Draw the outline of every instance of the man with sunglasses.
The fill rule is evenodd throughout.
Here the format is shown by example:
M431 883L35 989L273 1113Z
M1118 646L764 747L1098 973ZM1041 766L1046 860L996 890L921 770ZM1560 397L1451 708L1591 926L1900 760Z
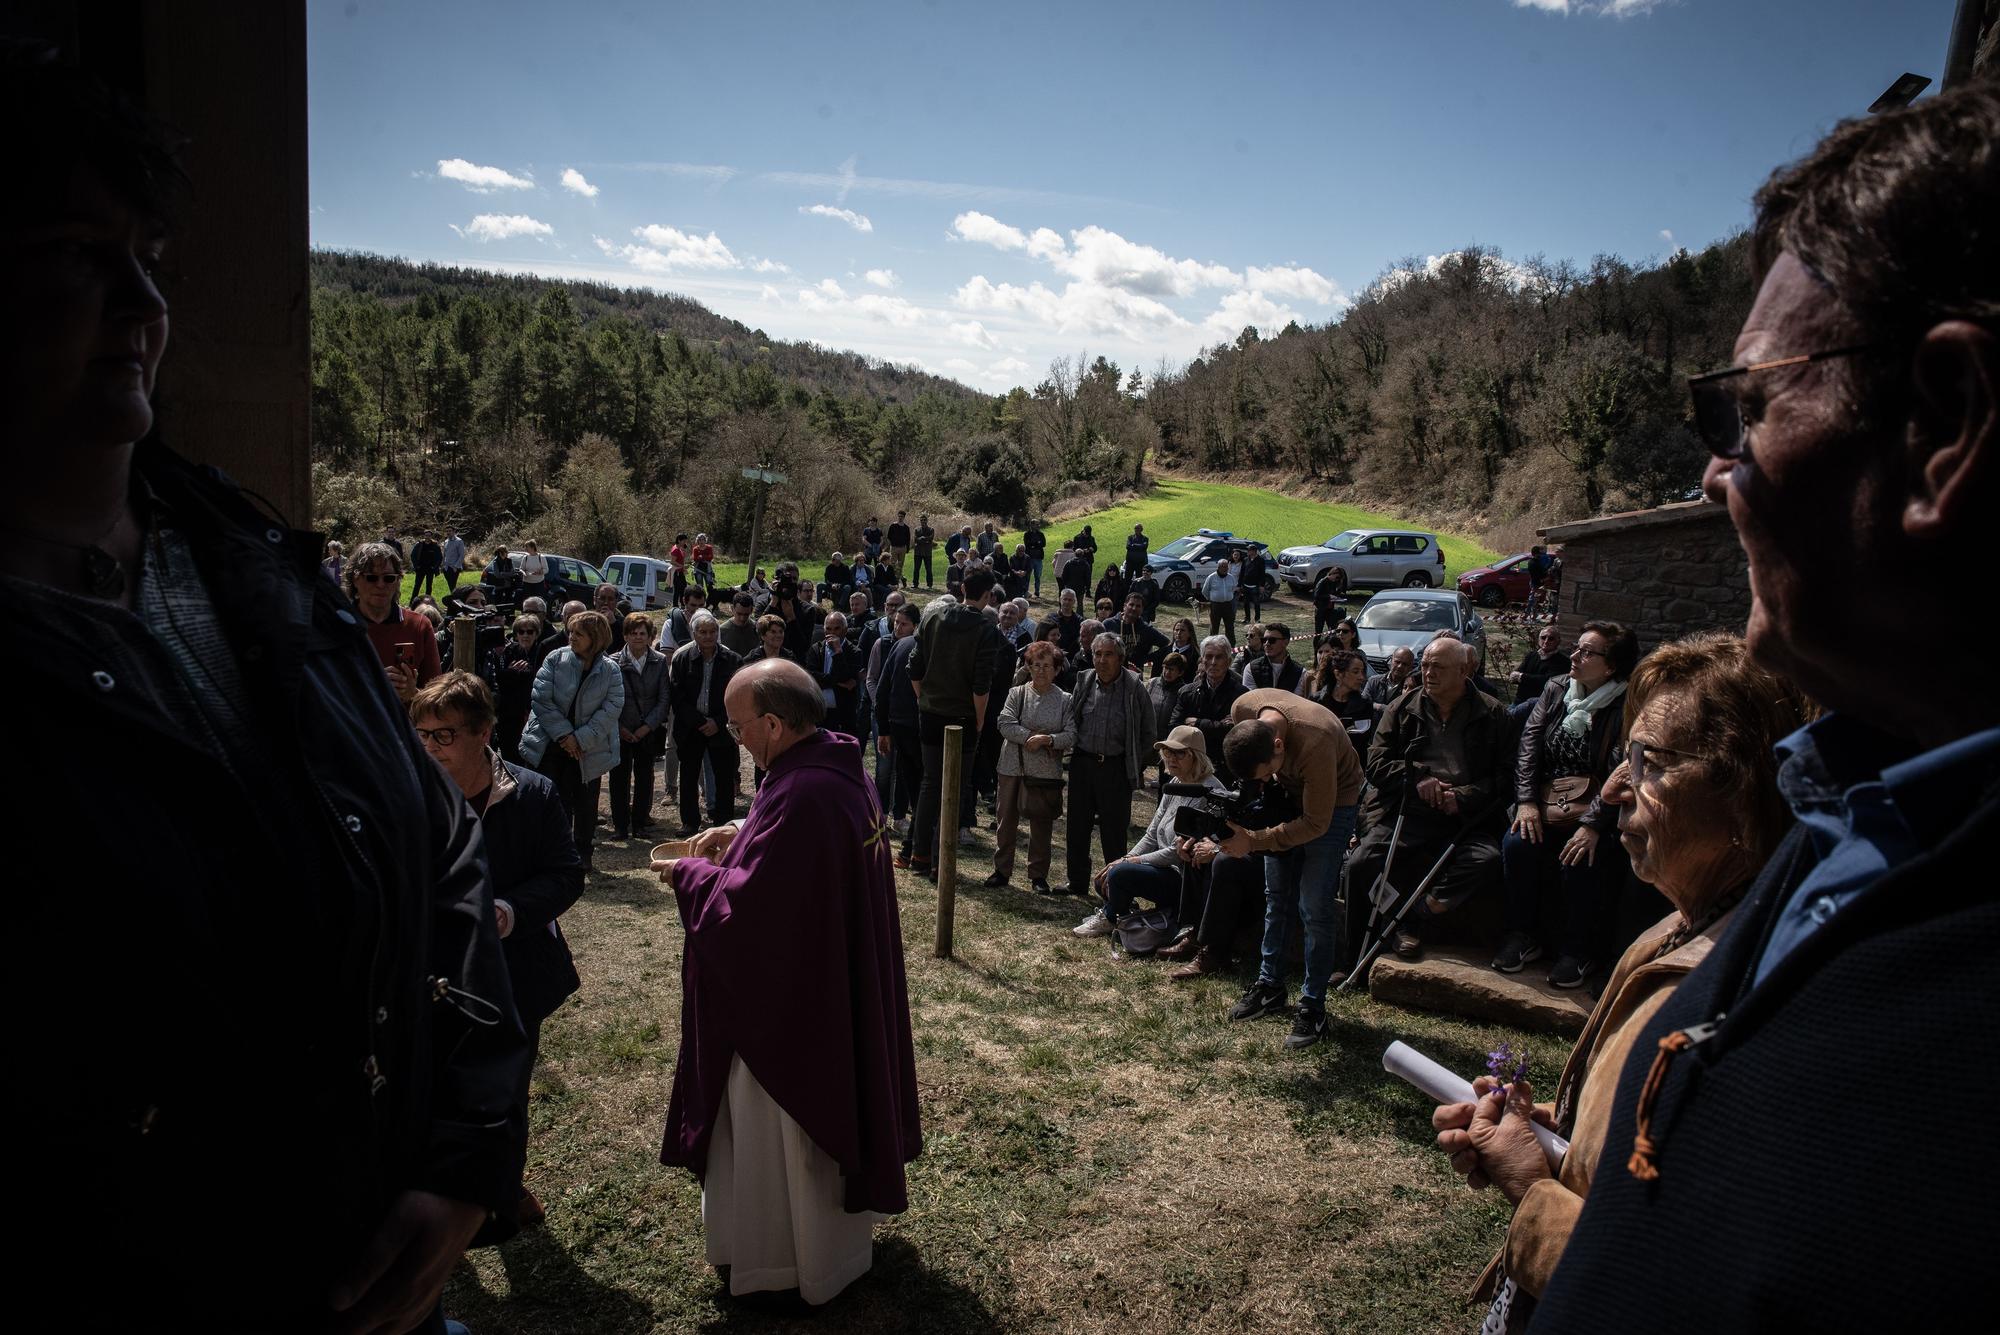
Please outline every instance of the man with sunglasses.
M1282 623L1270 622L1262 625L1259 631L1262 655L1249 659L1241 673L1241 683L1246 691L1273 688L1303 694L1303 669L1289 655L1290 629Z
M1984 1126L2000 1094L2000 900L1991 863L2000 835L2000 698L1972 658L1924 691L1882 692L1875 656L1855 652L1853 607L1871 609L1870 642L1919 644L1974 617L1962 577L1978 575L2000 501L2000 93L1990 80L1838 127L1806 160L1781 170L1760 190L1749 252L1761 289L1735 345L1739 366L1694 381L1697 422L1713 453L1704 490L1731 515L1749 562L1751 652L1827 707L1825 716L1779 743L1779 789L1798 819L1714 950L1645 1026L1617 1085L1604 1155L1567 1248L1535 1314L1535 1331L1953 1328L1987 1309L1994 1199ZM1644 1283L1670 1257L1694 1258L1683 1282ZM1674 758L1640 750L1639 768Z
M364 544L347 566L345 580L363 629L395 691L406 702L413 698L418 688L440 675L442 668L435 630L428 617L400 606L399 591L402 578L402 561L393 548L382 542Z

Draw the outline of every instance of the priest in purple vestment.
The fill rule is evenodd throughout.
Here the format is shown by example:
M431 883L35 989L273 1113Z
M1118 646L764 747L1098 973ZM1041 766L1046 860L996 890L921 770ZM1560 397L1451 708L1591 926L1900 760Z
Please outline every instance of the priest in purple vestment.
M806 1302L824 1302L869 1268L875 1220L908 1208L903 1166L921 1151L913 1052L888 826L854 738L820 729L824 700L812 677L793 662L769 659L738 671L724 693L728 728L767 776L743 822L702 832L689 857L652 865L675 893L685 928L682 1037L665 1129L662 1162L691 1168L703 1182L708 1260L729 1270L731 1293L797 1288Z

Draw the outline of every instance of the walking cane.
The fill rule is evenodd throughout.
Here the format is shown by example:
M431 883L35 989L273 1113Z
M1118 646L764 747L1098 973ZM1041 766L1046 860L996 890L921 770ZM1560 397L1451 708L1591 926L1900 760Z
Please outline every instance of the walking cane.
M1336 993L1348 991L1357 980L1364 978L1408 913L1427 892L1468 834L1500 805L1499 801L1489 802L1461 825L1430 870L1411 893L1403 900L1380 933L1368 946L1348 975L1336 989Z

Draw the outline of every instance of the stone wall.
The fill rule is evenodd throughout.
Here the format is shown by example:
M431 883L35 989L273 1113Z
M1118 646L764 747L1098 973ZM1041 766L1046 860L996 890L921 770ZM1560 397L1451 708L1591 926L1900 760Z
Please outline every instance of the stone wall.
M1717 629L1742 633L1751 607L1746 560L1725 508L1703 500L1555 526L1541 531L1544 542L1562 547L1563 578L1557 621L1566 643L1573 643L1585 620L1613 619L1637 630L1644 649L1698 630Z

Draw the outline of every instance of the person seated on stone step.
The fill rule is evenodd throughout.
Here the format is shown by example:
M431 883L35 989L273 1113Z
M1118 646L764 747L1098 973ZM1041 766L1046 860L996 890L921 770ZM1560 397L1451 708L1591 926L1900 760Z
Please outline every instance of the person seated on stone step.
M1465 647L1455 639L1436 638L1421 657L1422 688L1397 697L1383 713L1367 751L1366 774L1370 785L1361 813L1362 836L1351 855L1341 968L1351 969L1361 953L1372 909L1380 909L1383 929L1401 901L1397 891L1414 888L1450 847L1453 851L1422 902L1410 907L1392 941L1396 954L1410 960L1422 954L1422 938L1432 921L1498 881L1499 843L1505 820L1503 802L1511 792L1511 752L1505 706L1469 687ZM1402 816L1393 863L1394 880L1372 904L1371 897Z

